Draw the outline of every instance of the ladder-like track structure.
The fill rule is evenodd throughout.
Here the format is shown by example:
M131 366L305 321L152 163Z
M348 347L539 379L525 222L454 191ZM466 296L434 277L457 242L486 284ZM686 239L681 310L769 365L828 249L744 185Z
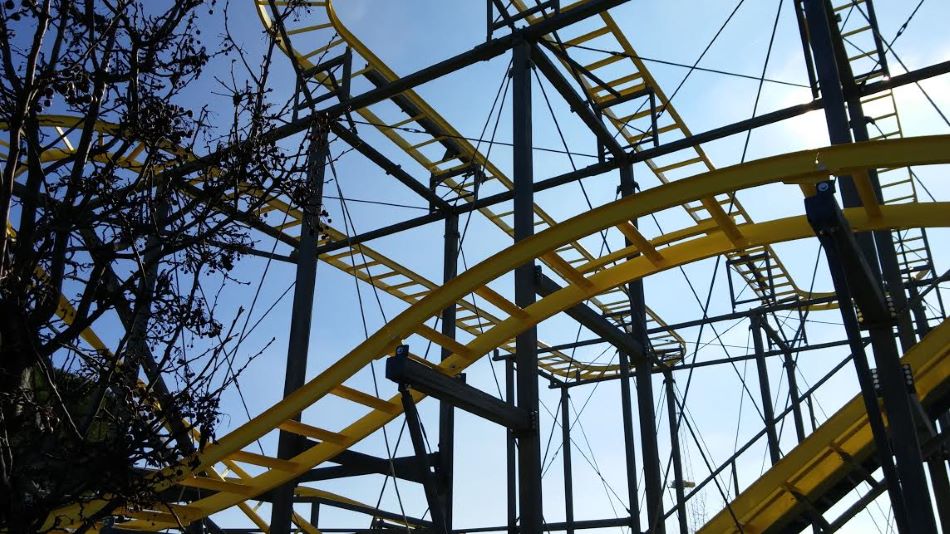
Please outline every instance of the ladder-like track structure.
M863 402L859 396L850 401L769 470L745 489L726 509L722 510L703 527L701 533L779 532L802 529L804 524L791 528L797 519L807 518L812 511L824 511L837 501L825 496L840 496L866 481L878 464L870 426ZM910 350L903 358L903 363L911 367L918 397L924 408L946 402L950 391L950 324L944 322Z
M299 390L201 451L194 469L188 459L164 472L173 476L161 486L200 489L206 496L167 508L119 511L129 519L121 528L150 530L175 528L236 505L263 532L269 527L250 502L341 453L403 413L399 397L379 398L347 384L353 376L412 336L419 336L452 353L442 364L412 358L453 377L496 348L513 354L515 335L584 301L621 325L631 320L626 284L659 272L723 254L764 305L830 295L810 293L797 286L771 245L813 236L804 216L754 223L737 198L738 191L777 182L799 185L806 196L815 182L837 175L854 175L865 206L844 212L855 231L892 230L905 281L916 281L935 273L924 228L950 226L950 204L919 201L910 165L950 164L950 136L904 139L891 90L864 99L869 109L882 103L891 106L873 116L883 132L871 142L804 151L716 170L699 145L645 163L662 184L559 223L538 206L534 207L536 234L440 286L363 243L320 255L322 261L407 303L408 309ZM692 134L609 13L603 12L593 26L547 39L566 69L574 72L588 99L633 152L643 150L653 141L682 139ZM860 404L853 400L730 504L732 515L723 511L704 527L704 532L736 532L735 513L745 531L779 531L828 494L837 494L857 462L866 461L874 452ZM512 181L412 90L408 89L382 104L353 110L419 164L437 185L452 191L460 204L476 200L482 187L513 188ZM400 78L340 23L331 2L306 1L317 20L288 22L289 41L280 40L282 48L304 67L313 67L320 58L348 48L354 57L353 83L378 88ZM904 357L914 370L922 402L927 405L947 395L950 329L943 323ZM522 309L488 285L531 258L543 263L564 282L564 288ZM240 193L262 201L261 211L247 221L252 228L292 246L297 243L303 215L286 199L247 187ZM619 366L575 361L563 352L546 351L539 366L555 376L595 380L618 374ZM308 437L309 446L293 458L283 459L249 451L251 443L277 430ZM364 407L364 415L351 421L292 420L294 415L330 396ZM688 212L691 223L654 238L645 237L627 221L678 206ZM651 346L658 354L682 355L685 341L650 310ZM580 245L583 239L606 231L620 231L635 244L599 257ZM43 117L41 126L58 130L60 144L43 155L46 162L70 155L69 131L79 123L77 117ZM458 327L473 338L466 343L446 337L430 326L443 309L456 307ZM67 530L74 520L97 509L95 502L58 511L46 524ZM478 211L509 235L513 235L511 214L481 207ZM362 506L353 500L301 485L296 494ZM865 171L877 169L884 196L877 204ZM841 29L846 40L869 36L870 28L851 28L843 16ZM270 1L255 0L262 22L273 32ZM610 51L584 64L574 59L586 47ZM382 120L384 105L394 106L406 117L395 124ZM888 74L884 65L854 77L860 84ZM346 241L348 235L328 227L321 245ZM139 145L120 164L134 169L145 146ZM874 54L862 51L850 58L853 70ZM296 513L292 521L304 532L318 531ZM90 329L83 339L99 349L105 345ZM861 0L837 6L836 11L860 11ZM398 128L409 125L424 135L411 139ZM118 134L110 124L97 124L101 136ZM71 310L66 300L58 313L68 323ZM523 1L514 0L516 10L531 11ZM330 79L318 77L313 81L330 87ZM200 193L201 178L189 182ZM530 25L544 18L527 15ZM896 131L882 126L894 120ZM586 0L560 8L568 11ZM812 309L838 305L825 302Z
M856 86L863 86L874 81L889 78L892 74L887 58L888 44L877 30L877 18L873 3L867 0L851 0L834 4L833 11L836 15L843 42L843 52ZM930 244L925 229L911 229L893 233L892 237L902 278L905 283L913 283L935 273ZM860 99L864 113L868 118L869 140L904 138L904 132L893 88ZM916 202L918 198L917 180L911 167L877 168L882 201L887 205ZM939 300L938 305L942 314L943 303Z
M391 352L406 338L427 328L424 324L448 306L528 260L539 257L577 239L620 225L632 216L640 216L698 199L780 181L813 182L835 174L877 167L950 163L950 136L934 137L846 145L785 155L719 170L665 185L613 202L544 230L472 268L444 286L435 289L303 387L202 451L193 470L187 462L167 473L179 472L175 484L215 491L213 495L166 510L128 511L133 519L122 528L142 529L173 528L180 522L190 522L244 502L290 480L347 449L402 413L398 398L381 399L347 386L345 382L366 366ZM436 367L453 376L531 326L586 299L633 280L680 265L751 246L760 246L809 237L813 232L803 216L739 225L740 245L725 231L710 232L698 225L675 230L675 238L660 238L668 247L642 250L643 254L586 276L579 271L561 273L571 281L566 287L526 308L511 308L512 314L464 345L441 337L436 343L453 352L451 356ZM846 210L847 219L856 231L950 225L950 207L945 203L918 203L894 206L871 206ZM344 426L338 421L292 421L292 415L317 404L328 395L338 397L366 407L366 414ZM243 449L265 435L279 429L310 438L313 445L291 459L279 459L251 453ZM253 477L219 480L207 473L223 462L247 463L264 469ZM60 510L47 524L66 526L80 514L95 511L96 502ZM631 245L628 255L639 250ZM423 396L413 392L417 402Z
M414 91L407 90L384 102L354 111L418 163L435 181L453 190L462 203L477 199L479 188L495 185L510 189L514 186L509 178ZM398 75L352 33L337 16L332 2L310 2L309 17L285 20L284 24L290 43L280 40L282 48L304 69L313 69L321 58L338 56L347 47L354 63L349 86L356 87L361 80L369 87L377 87L398 80ZM591 72L616 64L628 71L606 84L622 97L647 90L656 95L663 115L654 131L666 141L692 135L689 130L610 15L605 12L600 15L603 25L594 30L560 43L554 42L569 59L571 48L588 42L623 52L584 66L584 70ZM766 303L813 296L797 287L778 257L769 246L759 250L751 249L730 257L735 268L757 296ZM629 116L617 115L636 101L608 107L606 89L595 87L585 78L581 78L589 99L601 105L604 114L631 147L639 151L645 145L652 109L636 112ZM695 222L712 230L718 226L751 223L749 215L732 194L718 199L702 199L683 207ZM715 169L700 146L678 152L659 161L644 161L660 181L664 182ZM629 298L625 288L617 288L590 301L617 324L629 323ZM596 257L578 242L569 244L540 260L558 273L558 264L576 265L589 262ZM670 355L672 360L683 353L683 340L672 330L651 335L651 347L656 353ZM508 234L513 236L512 212L497 212L490 208L480 208L479 212ZM269 32L279 34L273 22L281 13L273 13L268 0L256 0L262 21ZM542 208L535 206L535 226L540 230L555 222ZM647 308L648 330L666 325L659 316ZM403 120L388 123L380 117L394 108L403 114ZM315 80L329 89L334 88L335 80L321 72ZM563 362L563 355L553 354L542 359L542 366L550 363L547 359ZM411 125L416 135L411 136L400 130ZM520 0L513 5L522 11L527 8ZM486 319L472 316L470 320L486 323ZM571 368L571 364L560 363L560 368ZM563 9L579 6L585 2L578 2ZM531 16L532 23L543 19Z

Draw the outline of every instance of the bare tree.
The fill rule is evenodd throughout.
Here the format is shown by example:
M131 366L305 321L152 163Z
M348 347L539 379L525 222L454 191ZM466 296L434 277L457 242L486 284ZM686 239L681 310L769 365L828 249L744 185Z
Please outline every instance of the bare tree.
M284 149L266 135L286 109L271 104L267 84L276 47L274 38L256 58L239 47L226 30L215 36L202 36L200 20L229 10L213 0L7 0L0 4L0 60L2 64L0 115L5 135L0 213L6 228L0 235L0 527L21 533L48 530L50 513L63 505L106 499L79 526L81 531L112 515L164 499L152 489L162 467L190 460L214 434L221 393L237 379L241 365L263 349L259 347L234 360L240 344L239 311L219 309L218 292L231 282L232 267L255 243L249 227L260 226L260 207L275 197L293 204L308 196L297 176L306 164L301 148ZM189 95L189 89L210 78L228 104L215 108ZM192 173L174 172L200 151L216 153L215 159ZM95 338L94 327L104 324L122 325L107 329L106 344Z

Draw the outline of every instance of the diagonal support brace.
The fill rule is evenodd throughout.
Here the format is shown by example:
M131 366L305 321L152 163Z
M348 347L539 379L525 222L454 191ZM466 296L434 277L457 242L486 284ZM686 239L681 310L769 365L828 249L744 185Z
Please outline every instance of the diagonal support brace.
M400 384L399 389L412 444L417 459L422 470L422 482L433 523L433 532L440 534L448 534L445 525L445 514L439 497L436 478L429 461L429 456L426 449L423 431L416 406L408 387L404 384Z

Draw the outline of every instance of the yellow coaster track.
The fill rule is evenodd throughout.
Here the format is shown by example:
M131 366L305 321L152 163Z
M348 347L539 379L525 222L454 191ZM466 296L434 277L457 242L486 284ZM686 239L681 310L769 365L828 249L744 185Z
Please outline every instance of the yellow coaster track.
M321 254L319 259L339 270L361 280L410 305L414 304L439 285L365 244L356 244L337 251ZM476 335L500 322L492 308L508 314L515 307L512 302L485 285L456 303L458 328L472 335ZM278 196L264 197L263 191L244 185L240 194L263 200L263 204L255 215L262 216L275 212L282 214L280 221L256 223L256 228L289 244L295 244L300 237L291 231L301 226L302 212L290 205L286 199ZM548 349L548 344L539 341L539 348L546 349L546 355L540 363L541 367L555 375L588 378L601 377L618 371L618 365L580 362L560 351ZM82 123L82 119L70 116L44 115L38 118L39 126L52 129L50 147L41 154L42 161L47 162L69 157L73 150L68 134ZM137 144L125 156L101 155L99 159L112 158L121 166L130 169L139 169L146 150L144 145ZM675 332L669 331L651 339L658 344L657 350L670 349L671 345L682 346L683 341ZM321 244L346 241L349 236L327 224ZM102 142L119 131L114 125L99 121L95 126ZM177 146L165 148L189 160L193 155L183 153ZM423 333L431 337L441 335L433 329L426 329ZM513 343L507 343L500 348L513 353ZM658 317L653 316L653 325L666 326ZM211 168L209 172L214 173L217 169Z
M691 131L610 13L605 11L600 14L600 24L579 34L568 33L561 39L548 41L563 53L562 62L569 71L573 68L567 62L573 48L584 47L608 51L595 53L598 58L586 64L578 77L589 100L602 107L603 114L624 140L638 153L650 146L646 143L653 140L653 110L640 100L615 104L611 102L646 90L654 94L659 117L655 126L655 135L660 135L664 143L691 136ZM827 292L812 294L798 287L773 249L768 245L727 255L742 278L763 302L827 296ZM681 206L698 225L707 225L711 228L752 222L751 218L737 197L730 192L715 198L701 199ZM662 184L700 173L712 171L715 167L700 145L696 145L662 157L660 161L647 158L644 162ZM584 71L605 77L606 86L600 86L584 75ZM513 4L522 12L528 7L523 0L514 0ZM585 3L581 0L561 9L567 10ZM538 16L528 16L534 24L543 19ZM830 306L820 305L822 309Z
M837 483L856 471L875 451L871 430L863 402L859 396L850 401L769 470L748 487L725 509L721 511L700 530L701 534L751 532L781 532L784 526L807 507L809 502L816 502ZM903 357L902 362L912 367L916 390L923 406L932 405L937 397L946 397L950 379L950 323L944 322L930 333Z
M346 381L375 360L386 355L411 334L426 331L426 322L464 297L530 259L539 258L567 244L600 231L622 225L632 217L639 217L678 205L775 182L808 183L841 174L854 174L860 184L863 168L950 163L950 135L881 141L810 150L764 159L691 177L621 199L548 228L466 271L446 285L433 290L307 384L201 452L193 470L189 461L164 472L177 482L162 482L159 487L175 484L216 490L215 494L184 505L173 505L171 510L128 511L133 520L122 527L143 529L172 528L239 504L291 480L370 435L403 412L397 398L381 399L346 386ZM454 354L435 367L452 376L526 329L559 312L610 289L651 274L713 256L813 236L804 215L711 231L704 224L682 228L659 240L670 245L660 250L650 243L623 251L627 257L639 251L640 256L624 260L586 276L578 269L558 271L570 284L524 309L513 307L510 315L466 344L436 337L436 342ZM923 203L889 206L873 205L873 200L862 207L844 211L854 231L950 226L950 203ZM365 406L366 414L342 427L314 421L296 422L291 418L330 395ZM287 460L246 453L243 448L278 428L316 440L316 444ZM204 475L224 461L247 463L264 469L261 473L248 478L221 480ZM94 502L65 508L48 517L47 526L67 526L80 515L94 512L99 504ZM332 410L314 410L309 413L337 413Z
M390 125L379 116L385 103L353 110L418 163L433 177L455 191L464 203L476 200L477 188L493 182L509 190L513 185L509 178L434 109L415 91L407 90L385 102L396 105L407 117ZM292 54L302 67L310 69L318 58L335 53L348 46L353 52L355 62L362 58L366 65L352 72L352 79L364 79L375 87L395 80L400 77L353 34L336 15L333 2L306 2L315 9L309 11L311 17L306 20L286 20L285 25L291 41L290 47L277 36L283 52ZM578 242L570 242L540 260L557 272L559 263L576 266L593 260L597 257ZM619 323L625 320L621 312L629 308L629 298L623 289L619 288L591 300L592 304ZM667 329L651 336L651 345L657 353L682 353L685 345L681 337L673 330ZM559 375L567 369L584 369L583 363L572 363L562 354L550 354L541 358L541 365ZM510 223L512 212L499 212L491 208L482 208L478 211L507 234L513 236L513 228ZM255 0L262 21L268 31L276 33L273 23L275 17L267 0ZM536 231L555 225L555 220L539 206L534 206ZM484 176L481 180L474 175L456 179L454 173L475 166L484 166ZM649 329L664 328L667 324L648 307L647 316ZM412 141L398 128L413 125L427 133L414 136ZM461 328L471 328L471 324L492 319L474 316L458 323ZM329 79L320 77L316 80L329 85ZM616 372L617 366L609 366L604 371ZM598 373L587 371L591 378Z

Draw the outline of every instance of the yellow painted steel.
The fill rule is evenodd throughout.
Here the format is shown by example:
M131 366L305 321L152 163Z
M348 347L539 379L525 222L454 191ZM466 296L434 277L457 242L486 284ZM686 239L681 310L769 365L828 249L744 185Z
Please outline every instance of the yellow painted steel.
M855 83L859 86L887 75L876 55L875 31L870 23L863 0L847 0L834 7L839 29L846 38L844 44ZM869 116L868 127L870 140L903 138L903 128L893 88L861 98L864 116ZM898 261L903 278L910 282L921 279L932 273L933 264L927 249L926 236L921 229L911 229L906 232L892 235ZM905 167L877 168L882 202L886 204L896 204L917 201L918 194L916 181L910 169ZM862 191L862 197L869 193Z
M319 259L338 269L380 289L385 292L411 305L439 285L364 244L360 244L322 255ZM558 376L580 373L585 379L618 372L617 366L576 361L561 351L549 351L541 363L542 368ZM42 115L38 120L41 126L55 128L65 148L50 148L40 155L43 161L56 161L70 156L72 149L66 134L83 123L80 117L62 115ZM473 296L457 303L458 309L467 313L458 317L457 324L460 329L472 335L477 335L485 328L498 323L500 319L483 305L478 305ZM299 226L302 220L302 213L280 198L267 198L260 212L278 211L287 215L287 221L274 228L295 241L296 237L285 230ZM508 314L518 308L505 297L485 287L474 293ZM133 171L139 170L142 164L132 156L118 157L107 154L101 154L96 157L104 162L114 158L115 163ZM345 241L348 236L327 224L324 232L330 242ZM94 125L100 135L114 135L120 130L113 124L100 121ZM87 330L82 335L96 350L104 349L91 330ZM186 158L193 156L178 147L167 145L161 149ZM263 198L260 190L243 186L241 193L256 198ZM64 299L59 312L70 314L71 305ZM501 348L514 352L513 344L508 343ZM654 324L666 326L658 317L654 317ZM545 349L549 346L540 340L539 347ZM131 152L140 153L141 144ZM662 346L662 340L654 339L658 346ZM679 338L674 333L670 334L679 343ZM359 256L367 260L359 263ZM0 122L0 130L6 126Z
M600 17L603 26L563 42L564 47L552 38L549 43L568 55L575 46L586 46L611 51L607 58L588 65L588 70L594 70L609 64L618 64L626 74L619 75L613 71L607 84L622 96L646 88L652 90L656 97L659 114L657 134L672 134L668 138L676 139L693 135L690 130L609 12L601 12ZM811 293L798 287L772 247L765 246L760 250L747 250L729 254L728 258L746 267L737 271L759 298L767 298L769 289L778 287L774 298L779 299L794 297L810 298L827 296L831 293ZM736 196L728 192L714 198L708 198L682 206L697 224L713 222L738 241L742 237L735 233L735 226L753 221ZM700 145L686 148L663 158L663 163L648 158L645 162L661 182L666 183L691 175L714 170L714 166ZM639 145L651 135L651 110L642 104L629 103L618 107L640 106L628 115L614 107L605 107L603 114L629 144L637 151L644 149ZM588 97L601 103L607 102L609 93L581 75L581 82ZM523 0L513 0L513 5L521 12L533 7ZM542 20L542 14L527 17L533 23ZM748 259L762 255L768 256L768 261ZM774 284L762 284L764 280L774 280ZM872 201L868 206L873 210L877 203ZM828 303L817 306L822 309L829 308Z
M479 187L494 181L509 191L514 185L507 176L413 90L405 90L397 96L418 109L419 113L393 124L387 124L371 109L379 105L354 110L435 177L462 168L474 162L484 166L485 179ZM352 49L354 56L366 60L367 66L352 75L353 80L371 75L377 76L390 83L400 77L350 31L337 16L332 1L323 3L324 10L313 10L308 14L312 17L326 16L327 23L295 27L303 21L285 21L289 33L293 33L290 44L278 41L284 53L292 53L302 67L312 68L315 60L309 46L318 46L322 50L327 42L335 43L323 52L329 53L335 46L341 53L344 44ZM566 354L555 352L546 354L540 362L541 367L560 376L580 370L586 379L617 371L617 366L600 366L574 362ZM651 346L659 353L685 350L685 341L654 312L647 307L648 328L658 332L651 335ZM558 265L592 261L596 257L578 241L572 241L541 260L559 274ZM622 323L616 312L629 308L629 297L621 287L591 300L591 304ZM476 199L476 182L473 178L447 178L442 182L456 191L465 203ZM438 135L425 134L426 141L419 143L420 134L414 134L411 141L397 127L415 122L421 126L421 121L436 128ZM513 236L513 228L507 220L511 213L500 213L489 207L477 210L507 234ZM269 0L255 0L262 23L271 32L275 32ZM553 225L557 222L540 207L535 206L536 231ZM446 156L440 151L432 152L440 140L449 140L461 150L462 154ZM472 319L484 325L477 311ZM317 80L330 87L330 79ZM421 149L427 146L433 149L426 153Z
M568 243L635 217L640 217L690 201L784 180L796 183L872 167L950 163L950 136L935 136L910 139L845 145L783 155L719 170L666 185L627 197L573 218L526 239L466 271L450 283L432 291L300 389L207 448L199 457L197 472L205 471L310 407L376 359L391 353L397 344L446 307L530 259L537 258ZM479 358L531 326L601 292L669 268L737 250L735 245L724 232L719 231L672 244L662 250L666 263L660 268L643 256L626 260L586 277L587 283L563 288L497 324L465 345L464 355L454 354L439 365L446 373L455 375ZM291 458L295 470L269 469L245 482L257 494L264 493L330 458L369 435L394 418L396 413L376 409L334 433L343 437L342 441L324 441ZM844 211L855 231L950 225L950 203L921 203L882 207L880 215L872 218L861 208ZM749 223L738 227L749 248L812 236L804 215L761 223ZM224 491L191 503L181 512L191 521L245 501L246 495ZM80 513L79 506L62 509L48 519L66 521ZM138 520L126 525L131 528L155 528L162 523ZM182 476L190 476L187 462L178 468ZM414 393L417 402L423 396Z
M728 510L722 510L698 532L705 534L758 533L785 520L801 506L792 491L808 498L821 495L832 484L854 469L854 462L862 463L875 451L872 434L862 398L856 396L744 491L730 504L731 512L738 518L741 529L736 524ZM950 323L944 322L931 332L919 343L909 350L902 360L912 368L918 395L925 406L934 391L946 386L950 377Z

